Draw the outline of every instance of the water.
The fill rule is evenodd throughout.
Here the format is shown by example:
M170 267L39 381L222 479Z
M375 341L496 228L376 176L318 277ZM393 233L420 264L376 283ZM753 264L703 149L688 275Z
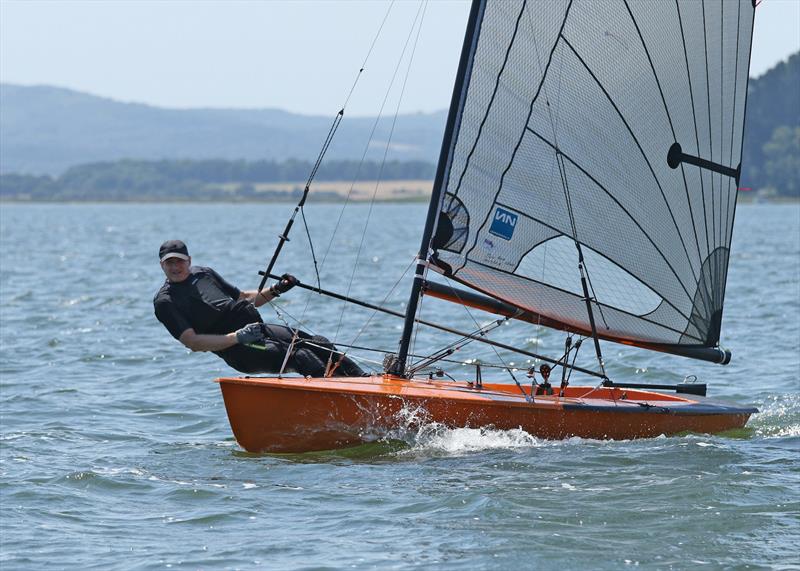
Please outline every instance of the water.
M738 210L722 339L735 356L728 368L604 344L612 376L623 381L675 382L696 373L718 399L760 407L745 432L722 436L688 436L624 442L540 441L518 431L444 430L433 425L406 435L403 441L379 442L344 451L282 457L244 454L233 440L215 377L231 372L211 354L189 354L153 318L151 299L163 279L156 261L158 244L166 238L185 238L196 263L211 265L239 286L253 288L292 207L282 205L2 205L0 235L2 239L0 405L2 423L0 565L4 569L402 569L623 568L799 568L800 551L800 207L745 205ZM351 294L379 302L411 262L418 243L425 205L380 205L372 212ZM321 274L324 287L346 291L368 207L357 205L341 223L349 232L329 241L341 207L321 204L307 212L318 259L331 247ZM303 318L308 328L347 343L370 315L294 291L279 300L283 319ZM563 343L559 335L520 324L501 328L495 338L553 354ZM302 227L298 225L277 269L314 281ZM394 349L401 324L393 317L375 316L355 343ZM426 299L422 315L465 329L475 328L471 317L462 308ZM468 347L469 354L488 362L525 362L485 347ZM386 303L401 311L408 289L407 276ZM415 347L430 348L447 338L421 330ZM268 307L262 313L271 321L279 319ZM468 370L452 364L453 375ZM583 364L593 364L588 349Z

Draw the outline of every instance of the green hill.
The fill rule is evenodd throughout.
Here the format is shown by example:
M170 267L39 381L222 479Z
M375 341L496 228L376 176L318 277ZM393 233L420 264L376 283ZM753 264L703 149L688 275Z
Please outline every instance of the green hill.
M761 76L750 81L748 95L744 145L743 149L741 186L756 189L768 189L778 195L800 198L800 52L793 54L786 62L781 62Z

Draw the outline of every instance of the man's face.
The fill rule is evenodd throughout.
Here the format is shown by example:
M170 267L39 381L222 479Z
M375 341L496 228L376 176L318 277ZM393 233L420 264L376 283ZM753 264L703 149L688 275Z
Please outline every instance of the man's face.
M189 277L189 268L191 264L191 257L187 261L179 258L173 257L167 259L160 263L161 267L169 281L175 283L183 281Z

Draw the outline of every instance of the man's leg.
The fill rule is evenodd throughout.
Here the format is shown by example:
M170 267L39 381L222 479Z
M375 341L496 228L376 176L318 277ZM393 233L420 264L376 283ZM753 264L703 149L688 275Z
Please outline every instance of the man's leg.
M248 374L275 374L279 373L286 351L286 346L281 343L268 341L263 348L256 348L237 345L217 354L230 366L240 372Z
M316 352L307 347L299 346L294 351L289 360L289 362L294 370L302 375L319 378L324 377L326 372L327 364Z
M334 364L338 363L333 372L333 376L366 376L365 372L351 359L347 357L341 357L336 348L328 339L322 336L313 336L302 330L297 330L293 352L288 361L287 367L305 376L323 377L327 370L329 361ZM265 324L264 328L268 339L276 340L283 346L289 347L295 335L295 331L285 326Z
M265 324L264 329L267 340L275 342L287 350L294 343L292 353L286 363L286 371L294 371L304 376L319 377L324 377L327 365L327 355L321 355L311 347L306 346L303 341L313 336L301 330L294 330L288 327L274 324ZM281 365L285 356L285 349L281 358Z
M307 340L307 342L314 345L307 345L309 349L313 350L319 358L325 360L326 364L330 360L334 367L332 376L341 377L366 376L367 374L351 359L338 353L337 348L326 338L322 336L314 336Z

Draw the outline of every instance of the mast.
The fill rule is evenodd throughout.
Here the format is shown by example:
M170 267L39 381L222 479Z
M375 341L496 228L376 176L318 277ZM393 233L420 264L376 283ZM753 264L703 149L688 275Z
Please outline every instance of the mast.
M457 129L465 97L480 29L478 24L485 9L486 0L473 0L468 20L444 135L425 226L422 237L414 279L406 309L404 325L397 358L387 372L400 376L404 376L414 322L420 296L429 251L429 247L437 221L445 177L449 170L455 133Z

